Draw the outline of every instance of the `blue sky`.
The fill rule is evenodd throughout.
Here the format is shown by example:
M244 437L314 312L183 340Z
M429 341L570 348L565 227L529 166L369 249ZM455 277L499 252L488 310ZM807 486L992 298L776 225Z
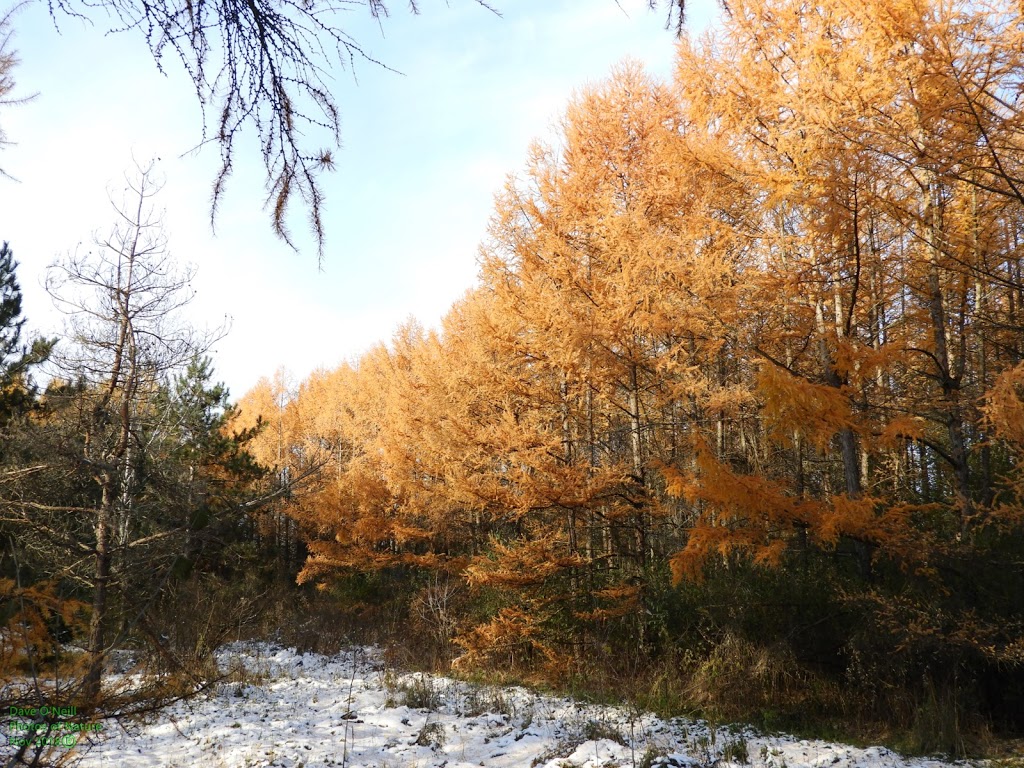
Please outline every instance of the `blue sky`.
M508 174L522 169L531 139L552 137L560 115L573 91L602 79L626 56L641 60L652 74L668 78L673 64L674 34L664 29L664 10L648 11L646 0L495 0L504 17L498 18L470 0L423 0L419 17L408 13L404 2L392 2L392 16L379 27L361 6L340 23L371 55L403 75L364 62L331 72L331 86L342 115L342 149L334 154L338 169L325 179L327 242L322 269L299 210L291 226L301 250L297 254L273 236L264 206L262 167L253 137L239 145L239 158L213 232L209 222L210 185L219 161L215 146L191 154L201 135L201 114L189 82L175 61L167 60L167 77L159 73L138 34L107 34L99 14L94 26L63 17L56 31L44 4L34 2L16 15L14 44L20 60L15 96L38 95L28 103L0 108L0 122L13 144L0 152L0 167L20 181L0 180L0 235L14 250L31 325L54 335L62 323L41 286L47 264L76 248L90 248L94 232L107 232L115 217L107 197L119 196L134 159L158 158L165 185L159 199L173 256L198 266L189 318L193 324L215 326L228 316L232 330L214 349L215 370L236 397L282 364L299 380L317 367L332 367L391 335L397 325L412 316L429 327L475 282L477 245L483 239L494 198ZM690 30L702 28L716 4L690 4Z

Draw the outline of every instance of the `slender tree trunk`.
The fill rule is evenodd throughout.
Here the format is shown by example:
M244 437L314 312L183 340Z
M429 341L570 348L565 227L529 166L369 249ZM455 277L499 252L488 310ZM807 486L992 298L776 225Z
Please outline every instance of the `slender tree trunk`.
M567 467L574 463L574 445L569 395L568 375L563 372L560 384L560 394L561 426L563 450L563 459ZM578 549L578 539L576 513L574 509L568 509L566 519L568 544L570 553L576 553ZM575 586L575 576L573 580Z
M100 507L97 511L95 530L94 575L92 611L87 649L88 657L88 667L83 683L84 699L88 702L95 701L100 695L105 648L105 628L107 608L107 595L111 569L110 535L112 520L113 490L113 480L108 471L102 477L102 494Z
M861 478L856 437L851 427L845 426L838 431L836 438L839 447L843 470L844 488L846 495L851 499L861 498L862 493ZM839 389L844 383L837 370L834 356L828 345L823 303L819 298L815 303L815 318L819 337L818 346L824 381L828 386ZM853 540L859 570L864 581L870 581L872 577L870 545L860 540ZM840 297L837 292L834 296L835 313L834 326L837 341L844 334L843 309Z
M861 492L859 465L857 451L856 437L850 427L844 427L839 430L836 438L839 445L843 468L845 491L850 498L858 498ZM839 389L842 385L842 381L835 367L833 356L828 347L823 307L820 300L815 303L815 312L819 335L819 353L826 385Z
M920 473L920 480L922 499L927 504L931 499L931 490L930 473L926 448L923 442L918 442Z
M631 366L629 400L631 462L633 478L642 496L645 492L645 481L643 463L639 384L637 365L635 363ZM642 497L641 506L637 515L636 545L638 562L642 564L646 561L648 540L647 520Z
M928 225L928 299L934 349L934 358L944 402L943 420L945 421L949 447L948 455L953 471L956 501L963 532L974 514L970 490L970 477L964 429L959 377L954 376L949 352L947 319L941 282L939 260L941 249L941 210L937 183L933 182L930 186Z

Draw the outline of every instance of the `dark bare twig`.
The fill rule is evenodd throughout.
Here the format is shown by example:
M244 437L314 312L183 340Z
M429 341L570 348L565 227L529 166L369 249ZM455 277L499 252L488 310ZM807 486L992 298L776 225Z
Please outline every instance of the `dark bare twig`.
M340 113L328 82L332 65L354 68L357 60L388 68L374 58L338 24L340 14L366 5L374 19L389 15L383 0L49 0L50 15L66 14L83 18L100 9L118 20L110 32L135 31L142 33L158 67L163 72L167 53L178 59L190 78L203 111L204 129L197 149L208 143L217 143L222 161L213 183L211 201L211 226L234 167L238 138L249 129L258 135L266 178L267 199L273 231L293 248L297 247L286 222L289 205L297 197L306 208L321 260L324 248L323 191L319 174L334 167L334 151L340 144ZM319 133L326 145L316 146L309 132ZM484 8L497 13L485 0L474 0Z

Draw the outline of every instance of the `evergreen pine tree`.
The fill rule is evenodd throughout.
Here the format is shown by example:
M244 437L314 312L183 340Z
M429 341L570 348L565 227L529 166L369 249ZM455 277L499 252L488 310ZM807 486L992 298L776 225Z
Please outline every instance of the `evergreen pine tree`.
M21 315L22 294L15 273L17 265L13 258L13 252L6 241L0 247L0 375L5 383L16 364L13 358L17 355L21 332L25 320Z
M22 292L16 276L17 264L7 241L0 246L0 425L7 423L14 414L29 405L32 388L25 374L30 367L46 360L56 341L39 338L34 339L30 345L21 344L22 330L26 321L22 314Z

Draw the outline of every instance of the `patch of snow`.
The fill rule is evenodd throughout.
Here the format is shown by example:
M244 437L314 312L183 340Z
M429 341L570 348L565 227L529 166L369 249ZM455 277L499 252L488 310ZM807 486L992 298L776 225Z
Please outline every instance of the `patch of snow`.
M677 718L666 720L620 707L584 705L566 698L539 695L524 689L473 686L443 677L388 674L377 649L357 648L330 657L262 644L230 644L217 653L221 669L243 666L251 674L247 682L224 683L206 697L165 710L158 723L124 732L113 730L84 756L83 768L403 768L633 768L645 764L660 768L741 768L731 748L743 744L751 768L942 768L949 765L937 759L905 758L883 748L857 748L833 743L710 728L707 723Z

